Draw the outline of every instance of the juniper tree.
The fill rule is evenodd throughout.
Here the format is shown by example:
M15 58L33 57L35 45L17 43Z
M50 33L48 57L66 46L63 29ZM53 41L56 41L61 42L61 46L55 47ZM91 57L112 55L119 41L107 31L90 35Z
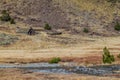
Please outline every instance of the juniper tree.
M103 55L103 61L104 65L106 63L112 64L111 63L115 61L115 59L113 55L111 55L107 47L106 46L103 50L104 54Z

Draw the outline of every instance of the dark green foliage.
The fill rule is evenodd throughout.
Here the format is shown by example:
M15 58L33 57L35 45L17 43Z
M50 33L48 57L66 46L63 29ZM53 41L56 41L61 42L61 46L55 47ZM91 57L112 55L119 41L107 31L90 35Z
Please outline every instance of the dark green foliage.
M61 61L61 60L58 56L57 58L53 58L48 62L51 64L57 63Z
M84 27L83 32L88 33L89 33L89 31L86 27L85 29Z
M120 54L116 57L120 58Z
M118 21L114 27L115 30L120 31L120 25Z
M0 20L6 22L10 22L11 24L15 24L15 23L14 19L12 19L8 12L5 10L2 11L2 16L0 16Z
M15 23L14 19L11 19L10 22L11 24L15 24Z
M103 50L104 54L103 55L103 63L109 63L110 64L115 61L115 60L114 56L110 54L109 50L105 47Z
M50 25L49 24L45 24L45 25L44 29L47 30L51 30L52 29Z
M6 21L7 22L11 20L11 18L9 14L9 12L8 14L5 10L4 12L3 10L2 15L0 18L1 21Z

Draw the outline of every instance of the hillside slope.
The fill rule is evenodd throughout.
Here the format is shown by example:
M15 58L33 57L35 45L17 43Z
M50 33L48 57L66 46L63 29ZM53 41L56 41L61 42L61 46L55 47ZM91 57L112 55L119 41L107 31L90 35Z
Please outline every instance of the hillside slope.
M75 34L79 34L83 35L84 34L83 31L84 28L88 28L90 32L88 33L91 35L105 36L118 35L118 31L115 31L113 25L112 26L110 25L113 21L114 20L115 22L116 17L119 17L119 2L117 5L111 6L111 3L109 3L104 0L98 1L100 0L0 0L0 11L5 10L9 10L9 11L14 18L19 22L23 22L24 23L32 26L33 27L42 27L46 24L44 23L49 23L53 28L58 29L64 29L69 32Z

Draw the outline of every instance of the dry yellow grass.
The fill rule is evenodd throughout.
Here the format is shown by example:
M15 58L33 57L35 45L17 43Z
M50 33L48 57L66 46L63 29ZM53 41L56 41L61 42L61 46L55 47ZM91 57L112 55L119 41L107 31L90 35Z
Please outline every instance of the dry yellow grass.
M69 36L79 40L78 41L77 44L70 43L72 44L67 46L66 47L67 43L66 45L58 46L56 48L56 45L61 45L61 43L55 42L54 43L54 39L50 40L48 41L50 42L45 42L44 40L39 42L39 41L34 42L33 40L38 39L34 36L26 36L25 38L25 35L21 37L21 40L14 44L9 46L0 47L0 62L36 62L47 61L51 58L56 57L66 58L65 57L73 58L78 58L97 55L102 55L104 46L105 48L105 46L109 48L111 53L115 55L119 54L120 52L119 47L120 43L119 41L120 37L79 37L78 39L78 36Z
M59 0L53 0L56 2L60 3L64 9L65 6L65 10L67 6L73 7L73 9L75 9L79 11L80 10L84 10L89 12L94 11L98 14L97 15L96 18L100 18L102 16L106 16L107 18L107 22L111 21L113 18L113 14L120 14L120 12L117 8L117 6L111 6L111 4L104 0L99 1L97 0L91 0L93 1L89 0L64 0L66 1L62 0L63 1ZM64 5L65 4L67 5Z
M77 58L84 57L90 55L99 54L97 55L102 55L102 50L105 46L112 49L110 49L110 51L112 54L116 54L115 55L120 53L119 47L120 43L119 41L120 37L106 37L88 36L90 37L85 36L85 37L77 35L72 35L65 32L64 33L64 34L56 36L50 36L46 34L47 33L41 31L40 34L38 34L34 36L29 36L25 34L21 34L15 33L15 28L17 26L22 26L23 28L27 28L29 27L24 25L26 24L23 24L17 23L15 27L13 27L9 27L13 29L9 30L14 32L7 32L7 34L13 34L18 36L19 38L19 40L15 43L11 45L5 46L1 46L0 49L0 62L37 62L46 61L50 58L54 57L58 57L65 58L63 57ZM6 34L6 31L2 31L5 32Z

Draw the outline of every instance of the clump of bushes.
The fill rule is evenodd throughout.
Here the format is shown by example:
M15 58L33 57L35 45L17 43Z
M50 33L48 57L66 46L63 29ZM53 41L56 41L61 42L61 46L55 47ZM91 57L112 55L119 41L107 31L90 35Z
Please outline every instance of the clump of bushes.
M6 22L11 20L11 18L9 14L6 10L3 10L2 12L2 16L0 17L1 21L6 21Z
M14 19L12 19L9 13L5 10L2 11L2 16L0 16L0 20L6 22L10 22L11 24L15 24L15 23Z
M118 21L114 27L115 30L120 31L120 25Z
M52 58L49 62L51 64L58 63L62 60L58 57L54 57L56 58Z
M46 24L45 25L44 29L47 30L51 30L52 29L50 25L48 23Z
M89 31L86 27L85 29L84 27L83 32L88 33L89 33Z
M103 55L103 61L104 65L106 63L112 64L111 63L115 61L115 59L113 55L111 55L107 47L106 46L103 50L104 54Z

